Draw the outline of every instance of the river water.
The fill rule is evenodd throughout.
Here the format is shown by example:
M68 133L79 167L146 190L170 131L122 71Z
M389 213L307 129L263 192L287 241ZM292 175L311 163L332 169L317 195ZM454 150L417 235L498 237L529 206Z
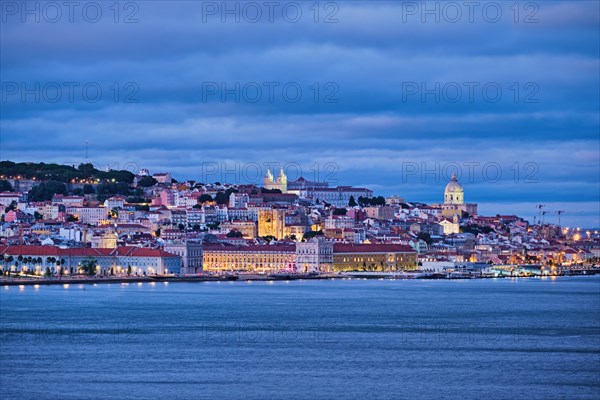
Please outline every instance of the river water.
M362 399L598 399L600 394L600 277L578 277L419 281L361 280L112 284L27 287L0 287L0 399Z

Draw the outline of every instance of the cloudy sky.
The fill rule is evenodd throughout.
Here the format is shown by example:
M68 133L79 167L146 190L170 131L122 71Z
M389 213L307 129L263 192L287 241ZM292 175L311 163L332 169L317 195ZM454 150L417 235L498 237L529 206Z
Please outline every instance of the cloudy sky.
M171 171L175 177L204 181L259 182L267 167L284 166L289 175L369 187L381 195L397 194L413 201L439 202L448 176L457 171L469 202L478 202L483 214L516 213L533 219L536 204L547 204L547 211L565 210L562 225L600 227L599 8L597 1L463 2L338 1L334 2L230 2L170 1L96 2L15 2L1 1L1 159L77 164L85 161L87 140L89 161L101 167ZM545 219L555 222L553 212Z

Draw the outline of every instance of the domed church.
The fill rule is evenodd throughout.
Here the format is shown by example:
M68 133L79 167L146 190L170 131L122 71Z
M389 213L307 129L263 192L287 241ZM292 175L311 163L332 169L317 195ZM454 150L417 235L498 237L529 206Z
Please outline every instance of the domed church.
M477 204L464 202L464 190L462 186L458 181L456 174L453 174L444 191L444 202L441 206L442 210L442 215L445 217L451 217L458 216L460 219L466 212L470 215L477 215Z
M444 195L444 203L447 204L458 204L456 205L464 204L464 190L462 186L457 179L456 174L453 174L449 183L446 185Z

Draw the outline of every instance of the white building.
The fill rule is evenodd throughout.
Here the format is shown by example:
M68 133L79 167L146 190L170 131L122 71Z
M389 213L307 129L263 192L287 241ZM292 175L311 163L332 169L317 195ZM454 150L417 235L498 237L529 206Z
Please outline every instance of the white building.
M325 220L325 229L331 230L332 229L338 229L355 228L355 220L349 216L343 215L329 215Z
M72 240L76 242L81 242L82 240L82 233L78 226L67 227L69 228L61 227L59 230L59 236L60 236L68 240Z
M175 254L181 258L180 274L183 275L190 274L194 274L202 271L202 257L203 259L202 243L198 241L180 240L165 243L164 250L168 253Z
M104 205L108 210L123 208L125 204L125 199L122 197L118 196L114 196L105 200Z
M66 207L66 213L77 217L80 222L93 225L98 225L102 222L107 220L108 213L108 209L105 207Z
M323 237L315 237L306 242L298 242L296 245L296 270L303 273L320 272L327 272L331 271L333 262L333 243L324 239Z
M312 199L313 202L325 202L333 205L337 207L347 207L351 196L358 202L358 197L365 197L370 198L374 195L371 190L363 188L356 188L349 186L339 186L334 188L309 188L300 190L300 197L305 198Z
M71 206L83 206L84 204L84 197L82 196L64 196L59 194L55 194L52 199L52 203L58 203L63 204L68 207Z
M287 177L284 172L282 167L279 174L276 180L274 178L269 168L263 181L263 185L265 189L274 190L272 189L277 189L281 191L281 193L287 193Z
M456 222L454 222L444 219L439 224L442 228L445 235L453 234L461 232L460 231L459 224Z
M7 207L13 202L18 203L24 194L17 192L2 192L4 193L0 193L0 204L3 208Z
M246 208L248 204L249 200L249 197L247 193L240 193L234 192L230 194L229 201L229 207L232 208Z

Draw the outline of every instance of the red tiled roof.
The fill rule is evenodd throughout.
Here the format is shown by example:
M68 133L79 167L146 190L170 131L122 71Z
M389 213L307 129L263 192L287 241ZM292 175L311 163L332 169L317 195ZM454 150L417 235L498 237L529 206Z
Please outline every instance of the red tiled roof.
M144 257L178 257L162 250L145 248L121 246L115 249L101 248L68 248L64 249L54 246L26 245L15 245L13 246L0 246L0 254L16 256L22 255L25 256L46 256L65 257L88 256L96 257L101 256L121 256Z
M54 246L30 245L14 245L10 246L4 246L0 247L0 254L16 256L22 255L24 256L28 255L37 256L55 256L59 257L66 256L105 256L110 254L111 249L85 248L70 248L64 249Z
M357 188L349 186L337 186L339 187L331 188L323 188L319 187L317 188L307 188L306 190L309 192L317 193L318 192L359 192L357 191L364 192L371 192L371 190L370 189L362 188Z
M412 247L404 245L396 244L356 244L334 243L334 253L381 253L404 252L414 253L415 252Z
M116 248L113 253L113 255L127 256L140 257L177 257L176 255L157 249L134 247L121 246Z
M223 251L246 252L288 252L295 253L295 245L280 244L274 245L252 245L246 246L230 245L219 243L216 244L212 243L205 243L203 246L204 251Z

